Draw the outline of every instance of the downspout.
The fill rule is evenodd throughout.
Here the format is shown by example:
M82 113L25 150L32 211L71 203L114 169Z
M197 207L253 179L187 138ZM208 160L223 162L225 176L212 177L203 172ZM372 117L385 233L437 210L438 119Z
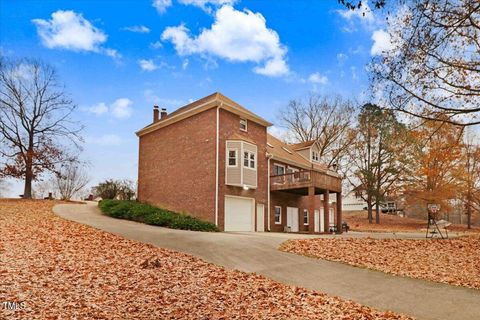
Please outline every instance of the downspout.
M215 192L215 223L218 228L218 204L219 198L218 200L219 192L219 109L222 105L222 102L216 109L216 162L215 169L216 167L215 177L216 181Z
M268 231L271 231L271 218L270 201L271 203L270 196L270 161L272 157L272 155L267 152L267 197L267 207L268 213L267 217L268 217L267 221L267 225Z

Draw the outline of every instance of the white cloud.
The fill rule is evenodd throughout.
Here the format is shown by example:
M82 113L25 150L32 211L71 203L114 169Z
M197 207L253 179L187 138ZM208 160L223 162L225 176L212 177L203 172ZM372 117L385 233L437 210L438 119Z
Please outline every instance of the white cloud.
M351 9L337 10L337 11L343 18L350 21L353 20L358 19L361 21L369 23L373 23L375 19L373 12L369 6L368 1L364 1L363 3L362 1L362 6L360 9L350 10Z
M355 66L351 66L350 69L352 77L353 80L357 80L358 78L357 72L357 68Z
M322 75L318 72L316 72L309 75L308 81L315 84L320 84L324 85L328 83L328 79L327 77Z
M338 53L336 57L337 57L338 64L343 65L346 61L348 59L348 55L347 55L343 53Z
M204 10L209 13L212 13L212 8L220 7L224 5L228 5L231 6L237 2L237 0L176 0L181 4L186 5L190 5L198 7ZM168 8L172 6L172 0L153 0L152 5L156 9L159 14L162 14L166 12Z
M106 48L101 51L106 55L113 58L113 59L117 60L121 59L122 55L116 50L114 49L110 49Z
M228 5L231 6L237 2L237 0L178 0L181 4L188 5L192 5L201 8L207 12L211 12L211 7L219 7L224 5Z
M362 27L368 30L372 30L375 26L379 24L380 20L377 20L372 10L369 6L368 1L362 1L362 5L361 8L357 8L354 10L347 9L341 10L337 10L337 13L344 19L344 23L341 28L342 31L348 33L357 32L358 21Z
M103 102L101 102L86 109L86 111L93 113L97 115L101 115L108 112L108 108L106 104Z
M113 134L106 134L99 137L87 137L86 141L90 144L94 144L104 146L117 146L121 144L122 143L122 139L117 135Z
M30 80L32 79L34 74L35 74L34 66L32 64L26 63L20 63L20 64L16 66L10 71L10 75L15 78L17 79Z
M96 115L101 115L109 113L113 116L117 118L126 118L130 117L133 111L131 107L133 103L130 99L126 98L120 98L111 103L108 107L105 102L101 102L90 107L85 107L80 110L87 112L92 113Z
M166 12L167 8L171 6L172 5L172 1L170 0L153 0L152 5L157 11L160 14L162 14Z
M255 72L262 75L276 77L274 76L279 76L288 74L289 70L288 66L286 62L283 57L276 57L267 61L263 67L256 67L254 68L254 72Z
M116 100L110 105L111 112L114 117L119 118L127 118L131 116L133 112L133 110L131 107L132 103L133 103L130 99L126 98L120 98Z
M143 25L139 25L137 26L132 26L124 27L123 30L132 32L137 33L149 33L150 31L151 30L147 27Z
M107 37L103 31L95 27L80 14L78 14L73 11L65 11L59 10L51 14L52 20L34 19L32 21L37 27L37 31L44 45L49 48L62 48L77 51L98 51L100 45L106 41Z
M292 139L292 134L286 129L282 127L275 126L271 126L267 129L268 131L268 133L279 139L288 143L293 143L295 142L293 138Z
M373 56L377 55L381 55L393 49L393 47L389 33L383 30L377 30L373 32L372 36L373 44L370 51Z
M186 101L178 99L163 98L156 95L154 91L150 89L148 89L144 91L144 96L146 100L150 103L164 107L179 107L183 105L185 105ZM192 102L194 101L190 101L188 102Z
M73 11L67 11L59 10L52 13L50 20L38 19L33 19L32 22L36 25L38 34L41 39L43 45L48 48L52 49L56 48L74 51L85 51L102 53L114 58L121 58L116 50L101 47L106 41L108 36L101 30L94 26L80 14Z
M149 44L150 48L154 49L158 49L164 46L163 45L160 41L159 41L157 41Z
M167 110L172 110L182 106L186 104L187 103L193 102L193 100L191 101L187 101L179 99L162 97L158 96L153 90L149 89L146 90L142 92L145 98L145 100L153 105L155 105L159 106L163 108L167 108Z
M189 64L189 60L188 59L184 59L182 65L182 69L185 70L187 69L185 68L187 68Z
M236 10L230 6L225 5L216 12L215 20L210 29L204 29L197 37L190 37L190 31L183 25L166 28L162 34L162 40L172 42L178 54L183 56L187 55L198 54L206 56L222 58L234 62L254 62L261 65L254 68L254 72L270 76L281 76L290 73L285 58L287 50L280 42L278 34L274 30L266 28L266 19L259 13L254 13L248 10L240 11Z
M138 64L139 64L142 70L150 72L155 70L159 68L161 66L156 65L152 59L140 59L142 60L138 60Z

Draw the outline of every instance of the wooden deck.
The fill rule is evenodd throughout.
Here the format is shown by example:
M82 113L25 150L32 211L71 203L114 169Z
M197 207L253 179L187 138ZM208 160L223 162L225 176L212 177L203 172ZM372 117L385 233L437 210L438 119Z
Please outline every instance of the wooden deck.
M313 170L304 170L302 171L272 176L270 178L270 191L284 191L300 189L311 187L324 190L328 190L332 192L341 192L341 178L333 175Z

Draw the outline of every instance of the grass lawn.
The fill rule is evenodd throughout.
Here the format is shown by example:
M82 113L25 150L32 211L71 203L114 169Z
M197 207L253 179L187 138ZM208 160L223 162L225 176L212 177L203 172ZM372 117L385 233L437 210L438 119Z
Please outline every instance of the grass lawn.
M453 239L445 240L436 239L432 240L379 239L365 238L349 238L290 240L281 245L280 250L307 256L346 263L350 265L372 269L396 275L428 280L477 289L480 289L480 235L470 235Z
M0 200L0 274L2 281L0 288L1 301L25 302L27 308L14 311L0 310L0 318L18 319L187 319L409 319L408 317L388 312L381 312L371 308L320 293L282 284L255 274L227 270L189 255L136 242L55 216L51 211L54 201Z
M405 217L401 217L394 215L385 214L381 213L380 224L375 224L375 212L374 215L374 223L370 224L368 221L368 216L367 211L357 211L353 212L344 212L342 216L342 220L347 222L352 231L379 232L421 232L426 230L427 225L427 221L419 219ZM469 232L480 233L480 229L478 226L468 230L465 225L451 225L448 231L463 232Z

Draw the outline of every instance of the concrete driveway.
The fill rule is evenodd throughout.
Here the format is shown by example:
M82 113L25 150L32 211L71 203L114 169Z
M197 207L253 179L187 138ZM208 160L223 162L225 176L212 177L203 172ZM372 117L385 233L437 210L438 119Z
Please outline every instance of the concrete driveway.
M54 206L54 212L59 216L134 240L192 254L212 263L229 268L260 274L283 283L302 287L353 300L365 305L384 310L390 310L414 316L420 319L480 319L480 290L475 290L426 281L389 275L384 273L350 266L335 262L309 258L276 250L278 246L287 239L297 238L316 237L311 235L301 235L274 233L208 233L176 230L146 225L130 221L115 219L102 215L94 202L86 205L76 204L65 204ZM420 237L420 235L406 234L398 237ZM374 237L391 237L391 234L378 234ZM353 236L368 236L361 233L348 233Z

